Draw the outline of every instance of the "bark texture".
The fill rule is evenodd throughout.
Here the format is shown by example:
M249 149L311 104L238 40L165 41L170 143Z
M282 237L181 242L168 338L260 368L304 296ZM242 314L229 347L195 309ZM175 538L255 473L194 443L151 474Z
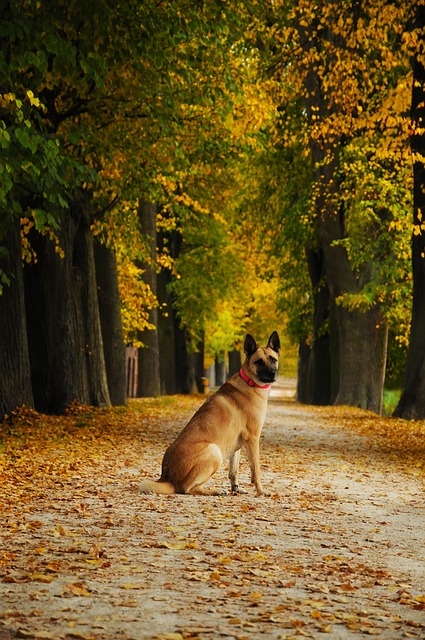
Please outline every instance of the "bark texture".
M6 235L2 242L8 251L8 257L0 264L10 281L10 286L5 286L3 293L0 297L0 422L4 419L5 415L21 405L33 407L33 396L31 382L30 368L25 311L24 288L22 269L19 223Z
M101 406L110 404L103 348L97 291L93 243L89 216L81 203L76 203L71 213L63 213L59 235L65 258L59 256L52 241L45 236L35 235L33 241L38 257L37 263L28 266L25 271L26 308L32 380L35 405L38 410L59 413L74 401L88 405Z
M127 404L126 381L125 347L123 339L117 269L115 255L112 250L96 241L94 245L95 253L96 277L97 282L100 317L106 369L108 386L111 403L115 405L123 405Z
M156 307L149 311L149 322L154 328L143 332L140 337L145 347L139 348L138 385L138 396L143 397L158 397L161 393L160 359L158 326L158 308ZM156 227L157 205L142 200L139 205L139 219L142 232L146 237L150 251L149 259L143 264L144 272L143 278L150 287L155 296L157 296L157 279L156 264L157 232Z

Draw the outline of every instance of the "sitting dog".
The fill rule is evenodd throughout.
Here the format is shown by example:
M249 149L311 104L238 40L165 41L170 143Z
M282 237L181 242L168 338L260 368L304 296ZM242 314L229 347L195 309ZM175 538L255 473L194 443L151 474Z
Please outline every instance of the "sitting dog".
M255 484L257 495L265 495L260 479L259 442L261 432L265 419L271 384L277 377L280 342L278 334L275 330L270 337L266 347L259 347L253 337L248 334L245 339L244 346L246 358L239 372L231 377L202 405L176 439L167 449L163 458L161 478L157 481L146 479L141 482L138 490L143 493L168 494L222 495L223 491L204 488L204 484L215 474L225 459L229 459L229 475L232 493L239 494L238 477L240 450L245 445L251 471L251 482Z

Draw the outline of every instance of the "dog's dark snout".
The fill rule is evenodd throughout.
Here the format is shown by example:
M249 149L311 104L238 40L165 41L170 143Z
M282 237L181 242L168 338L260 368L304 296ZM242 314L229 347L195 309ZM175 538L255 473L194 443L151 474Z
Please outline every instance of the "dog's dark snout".
M277 372L277 368L276 363L274 364L265 363L261 363L257 370L258 376L262 382L269 383L276 381Z

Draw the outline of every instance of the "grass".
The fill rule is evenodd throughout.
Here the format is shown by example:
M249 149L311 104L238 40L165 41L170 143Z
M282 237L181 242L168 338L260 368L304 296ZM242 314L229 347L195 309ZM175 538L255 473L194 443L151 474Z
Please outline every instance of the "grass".
M401 395L401 389L384 389L383 398L383 416L391 416L393 413L397 405Z

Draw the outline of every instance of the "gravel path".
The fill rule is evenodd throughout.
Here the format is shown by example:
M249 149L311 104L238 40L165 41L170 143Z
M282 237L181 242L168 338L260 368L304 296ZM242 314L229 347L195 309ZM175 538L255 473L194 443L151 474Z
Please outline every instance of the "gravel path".
M37 638L65 640L236 639L328 638L333 640L358 639L375 634L386 640L425 638L425 512L423 506L424 487L420 478L392 462L381 448L349 428L347 420L374 420L366 413L330 408L319 410L292 403L293 387L283 380L272 395L262 441L263 482L272 496L257 498L249 482L247 461L242 456L240 486L248 489L248 495L216 497L174 496L140 496L135 489L140 475L157 476L164 447L181 428L200 401L196 399L176 417L169 416L153 426L134 422L124 443L115 442L108 458L99 454L85 470L32 497L8 516L1 547L5 567L0 585L0 639ZM216 480L227 486L226 469L221 469Z

